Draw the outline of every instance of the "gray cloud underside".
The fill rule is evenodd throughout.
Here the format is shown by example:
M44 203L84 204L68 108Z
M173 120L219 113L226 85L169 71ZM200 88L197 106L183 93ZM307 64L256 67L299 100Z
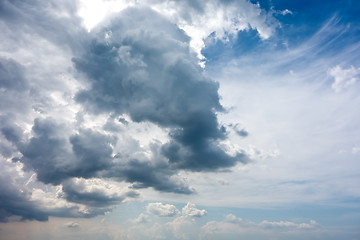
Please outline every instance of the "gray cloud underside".
M100 214L104 214L104 212L111 210L108 206L99 206L90 209L86 212L78 211L80 210L78 206L68 206L48 208L43 207L41 203L30 199L31 194L32 193L24 189L20 189L18 185L13 181L11 180L11 176L6 172L2 171L0 177L0 222L5 222L9 221L9 218L13 216L19 216L21 221L28 220L47 221L49 216L64 217L75 217L88 218L93 217Z

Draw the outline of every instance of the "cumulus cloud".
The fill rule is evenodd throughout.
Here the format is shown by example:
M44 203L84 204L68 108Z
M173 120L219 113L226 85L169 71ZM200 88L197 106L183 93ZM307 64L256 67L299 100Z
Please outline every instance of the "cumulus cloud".
M225 221L225 222L234 223L234 224L238 224L242 222L242 219L237 217L233 214L228 214L227 216L226 214Z
M69 222L64 225L68 228L79 228L80 226L80 224L76 222Z
M158 203L149 203L147 207L146 206L147 212L148 212L161 217L172 217L177 215L181 212L173 205L169 204L163 204L160 202L156 202Z
M23 157L13 159L16 161L23 162L25 170L34 170L37 174L37 179L45 183L51 183L55 185L59 184L64 180L71 177L93 177L97 171L100 171L109 167L112 151L111 145L115 140L108 136L91 130L82 130L77 134L72 135L69 139L64 134L65 126L51 118L44 119L35 119L32 129L34 136L25 142L14 141Z
M85 218L92 217L101 214L112 209L107 207L99 208L88 208L82 204L70 203L61 198L58 197L58 191L56 187L48 186L42 190L41 185L30 182L32 175L28 178L21 170L17 163L14 168L14 163L5 160L0 157L0 162L2 167L0 171L0 189L0 222L5 222L21 220L21 221L28 220L47 221L50 216L61 217L80 217ZM22 184L27 181L27 184Z
M242 30L254 27L264 39L268 37L273 28L258 6L245 1L221 3L200 1L179 3L175 1L148 1L134 7L125 8L117 15L108 18L88 33L82 26L77 3L73 1L49 1L45 3L39 0L7 1L0 2L1 53L0 58L0 152L3 157L12 161L10 165L20 170L24 176L23 182L34 187L19 192L13 178L9 180L2 197L3 221L13 215L28 219L45 220L50 216L66 216L89 217L110 210L116 205L138 196L138 188L152 188L158 191L192 195L195 191L178 172L183 171L221 171L248 161L248 156L242 152L228 154L220 143L227 138L228 130L218 122L217 114L224 111L218 94L219 84L206 77L198 64L200 43L215 30L217 39L224 40ZM150 123L159 127L165 137L158 139L154 135L145 145L133 137L129 126L133 124ZM96 181L111 182L125 182L130 185L125 189L114 187L118 192L103 187ZM189 203L182 211L190 216L203 216L207 211L197 209ZM213 17L206 13L218 10L220 14L205 32L200 32L201 25ZM159 6L178 11L175 15L170 15ZM240 5L249 10L236 14L236 10ZM24 206L10 204L15 198ZM56 207L51 207L49 202L60 204ZM197 48L197 55L191 50ZM48 203L41 201L41 195ZM220 26L214 23L219 20ZM180 212L176 209L173 214Z
M346 69L344 69L340 66L338 65L334 67L330 69L329 68L328 74L335 79L332 85L332 88L337 92L342 91L340 90L345 89L354 84L358 81L360 74L360 68L355 68L354 66L350 66L350 68Z
M200 67L196 63L196 59L188 52L189 38L179 29L157 13L149 9L137 8L132 8L123 11L100 26L92 31L92 40L86 54L73 59L76 69L86 75L91 87L76 94L76 100L93 113L112 112L120 114L129 114L133 121L138 122L149 121L170 129L169 136L172 140L162 146L162 153L175 168L197 171L208 171L231 167L238 162L246 162L246 155L239 153L234 156L229 156L218 145L217 141L226 138L226 130L217 121L216 112L224 111L219 101L218 84L209 79L205 78ZM112 32L111 37L105 37L108 28ZM162 30L158 31L160 25Z
M207 211L205 209L201 210L196 208L196 205L189 202L188 202L186 206L182 208L182 215L192 217L202 217L206 215L207 213Z
M119 204L123 202L129 198L136 198L140 194L133 190L125 188L123 190L115 185L111 185L105 181L98 179L92 179L88 180L82 179L74 179L72 180L68 180L62 183L62 197L66 199L67 201L72 202L84 204L93 207L105 207Z
M8 175L4 175L3 172L0 176L0 189L1 187L0 196L0 222L7 222L11 216L19 216L23 220L33 220L44 221L48 220L48 215L40 209L37 205L37 203L30 200L29 192L23 190L18 188L15 183L11 181L12 178Z

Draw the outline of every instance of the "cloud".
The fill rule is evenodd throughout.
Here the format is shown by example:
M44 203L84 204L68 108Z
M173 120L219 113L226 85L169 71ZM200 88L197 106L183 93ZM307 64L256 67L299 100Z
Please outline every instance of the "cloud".
M44 119L35 119L32 129L34 136L26 142L20 142L14 141L23 156L13 160L23 162L25 170L34 170L37 174L37 179L45 183L51 183L58 186L62 181L71 177L90 177L95 176L96 172L103 170L109 167L111 158L112 150L111 144L116 140L108 136L88 129L80 130L78 134L74 134L68 139L65 133L67 129L66 125L57 122L51 118Z
M238 162L247 162L247 156L240 152L234 156L227 155L218 145L219 140L226 138L226 132L224 127L220 126L217 120L216 112L224 111L219 101L218 84L204 77L201 68L197 65L196 60L188 51L189 39L182 31L157 13L147 8L130 8L123 11L92 31L91 36L92 40L87 47L87 52L83 55L73 59L76 69L87 76L90 87L77 93L76 98L77 102L83 104L88 111L97 114L108 112L120 114L128 114L134 122L141 122L148 121L170 129L169 133L170 141L162 146L162 154L168 158L172 168L184 169L195 171L213 171L234 166ZM104 37L107 31L111 31L111 37ZM163 29L159 33L159 26Z
M93 179L89 180L81 179L74 179L72 180L68 180L62 183L62 197L71 202L83 204L93 207L107 207L116 205L122 203L126 200L130 198L137 198L139 195L139 193L133 190L127 189L122 189L114 185L112 186L108 183L104 181Z
M41 189L41 184L38 183L29 183L26 176L20 169L19 165L14 165L14 163L6 161L0 157L1 168L0 177L0 222L6 222L32 220L43 221L48 221L49 216L62 217L87 218L96 216L112 209L107 207L101 208L88 208L82 204L78 204L70 203L61 198L58 197L58 192L56 187L51 186ZM23 184L24 182L28 182L29 184Z
M227 216L226 214L225 221L226 222L237 224L241 223L243 221L242 219L237 217L233 214L228 214Z
M82 26L81 20L77 15L78 7L75 1L49 1L45 3L39 0L17 1L1 1L0 27L2 31L0 65L1 155L12 160L12 166L20 169L28 188L24 193L15 191L18 186L14 183L9 185L8 194L9 199L20 199L24 204L17 213L10 204L3 220L14 214L27 219L46 219L50 216L63 216L88 217L102 214L127 200L138 196L137 189L152 188L158 191L192 195L195 191L181 175L179 171L221 171L248 161L248 156L240 151L230 155L219 142L227 139L228 133L218 120L218 114L224 112L218 92L219 84L204 75L204 70L198 65L201 43L215 31L215 39L225 41L240 31L252 28L257 30L262 38L269 38L274 26L259 6L246 1L236 2L197 1L177 2L150 1L138 6L125 9L116 16L110 17L89 33ZM129 125L147 123L157 125L166 135L162 140L152 136L151 143L144 144L131 136ZM131 187L117 193L98 185L97 180L107 183L113 181L130 183ZM185 208L189 215L202 216L204 212L191 205ZM177 9L176 17L168 15L158 7L166 5L166 9ZM204 33L199 30L208 22L218 16ZM129 135L131 150L121 145ZM242 6L241 15L237 10ZM192 50L197 48L197 56ZM95 188L88 188L91 183ZM50 203L59 205L52 207Z
M140 2L136 1L128 1L106 2L90 2L82 1L82 6L79 13L88 29L92 29L97 24L104 18L106 13L115 12L120 12L129 7L137 6L138 7L148 7L162 15L185 32L190 38L189 44L191 48L196 54L198 58L202 60L201 65L204 66L204 57L201 52L205 45L204 41L210 37L215 41L219 40L225 42L232 38L236 38L238 32L252 29L256 30L262 39L268 39L273 33L277 25L276 19L261 9L259 4L253 4L247 0L235 1L226 1L205 0L179 1L168 0L164 1L154 0L145 1ZM281 14L289 14L290 10L284 10Z
M76 222L69 222L64 225L68 228L79 228L80 226L80 224Z
M342 91L340 90L345 89L352 85L356 83L356 82L359 78L360 74L360 68L356 69L354 66L350 66L350 68L346 69L341 68L338 64L337 66L333 67L334 68L329 69L328 74L335 79L332 85L332 88L337 92Z
M154 163L148 160L142 161L135 159L131 159L127 160L119 156L120 161L115 165L108 171L104 172L104 177L115 178L115 179L124 180L128 182L133 183L132 187L136 189L143 188L152 187L158 191L179 193L184 194L189 194L194 193L195 190L191 188L180 178L176 177L176 173L174 170L170 169L168 165L163 163Z
M81 39L81 34L83 34L87 31L81 26L81 20L77 15L77 2L66 0L60 3L56 1L49 1L46 3L40 0L12 1L5 0L1 2L1 8L0 21L7 23L2 26L4 30L5 36L12 37L18 33L17 36L21 36L25 33L30 33L32 37L37 37L41 36L58 45L69 47L75 51L79 46L79 41L73 41L76 39ZM5 46L12 47L7 45L10 39L18 45L25 43L28 41L20 42L24 39L18 38L8 38L5 42ZM13 33L9 32L10 29Z
M229 127L233 129L237 135L241 136L242 137L247 137L249 135L248 131L247 131L243 128L241 128L239 124L229 124Z
M282 15L284 15L284 16L289 14L290 15L294 14L293 13L293 12L287 9L286 9L282 11L280 11L281 16Z
M22 220L30 220L47 221L48 217L47 213L38 208L37 203L29 200L30 197L28 192L18 188L15 183L11 181L11 176L5 175L3 171L0 177L0 189L1 187L0 196L0 222L5 222L9 221L9 217L14 216L20 216Z
M278 234L290 233L294 233L295 229L297 231L297 235L313 232L316 234L316 230L321 226L315 221L310 219L309 223L298 223L287 221L275 221L273 222L264 220L264 221L257 223L258 222L244 221L243 219L239 218L232 214L230 214L225 217L224 221L210 221L203 225L201 229L201 234L204 238L208 238L215 239L214 237L220 238L228 236L237 237L251 233L256 232L258 237L264 236L264 239L270 235L273 236L278 236Z
M12 91L20 91L20 92L25 90L29 88L28 83L24 75L24 67L15 61L14 60L0 57L0 88L3 88Z
M310 220L310 222L308 223L296 223L288 221L284 221L272 222L264 220L258 225L265 228L282 228L289 229L293 228L300 229L312 229L314 228L319 225L314 220Z
M134 219L133 222L135 224L141 224L148 223L149 221L149 216L145 214L141 213L138 217L139 218Z
M190 46L196 53L198 58L204 60L205 58L200 51L205 47L204 41L211 36L215 41L219 40L225 42L232 38L236 38L238 32L252 29L256 30L262 39L267 39L272 35L276 27L276 20L270 14L266 14L266 12L262 11L259 4L253 4L248 1L219 1L211 0L209 1L201 0L195 1L160 1L152 7L157 11L169 17L170 20L174 22L191 37Z
M156 202L158 203L149 203L147 207L146 206L147 212L151 213L160 217L172 217L177 215L181 212L173 205L169 204L163 204L160 202Z
M182 215L192 217L202 217L206 215L207 213L207 211L203 209L204 210L197 209L195 205L189 202L188 202L186 206L182 208Z
M187 194L194 193L193 189L189 188L185 182L175 176L176 171L170 169L167 164L160 162L153 162L146 158L141 161L136 159L121 157L121 154L113 156L113 146L117 140L115 137L88 129L79 129L79 133L68 136L66 133L67 128L66 125L58 123L53 119L49 118L45 119L36 119L32 130L35 135L26 142L15 141L20 138L15 133L15 129L2 129L3 134L5 133L8 139L15 139L14 142L22 153L22 157L13 159L24 164L24 170L34 170L37 174L37 179L45 183L49 183L57 185L68 179L75 177L89 178L96 177L112 178L133 183L132 187L137 189L151 187L159 191L172 192ZM74 186L70 184L65 187L69 192L77 193L72 191ZM75 197L75 195L69 195L67 199L71 200L71 196Z

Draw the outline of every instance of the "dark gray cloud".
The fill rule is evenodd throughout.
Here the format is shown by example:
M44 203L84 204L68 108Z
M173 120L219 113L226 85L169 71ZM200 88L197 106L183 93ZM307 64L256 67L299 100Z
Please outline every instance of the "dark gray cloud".
M72 176L72 172L74 171L74 158L70 150L70 144L66 138L59 136L62 127L52 119L35 119L34 125L32 130L35 135L26 142L16 143L23 157L13 159L16 161L23 162L25 170L34 170L37 174L37 179L45 183L60 184L62 180Z
M98 177L112 178L133 183L133 188L137 189L151 187L160 191L188 194L194 192L185 183L173 177L177 173L166 164L154 161L150 159L139 160L137 159L128 159L119 155L112 157L113 152L112 145L116 143L116 138L87 129L80 129L79 133L68 137L62 135L67 126L57 123L54 119L48 118L46 119L35 119L34 125L32 129L34 136L26 142L16 141L22 137L18 137L15 133L20 131L13 126L1 129L6 135L9 141L11 139L23 155L19 158L14 158L14 161L21 161L24 165L24 170L31 170L37 173L37 179L42 182L55 185L64 184L64 180L74 177L81 177L85 178ZM65 192L73 192L67 196L68 200L76 201L80 196L76 196L74 191L67 185ZM154 145L154 151L160 147ZM85 200L86 194L81 195Z
M76 100L93 113L112 112L129 114L134 122L150 121L164 127L170 127L170 133L171 141L162 147L164 156L168 158L173 168L197 171L210 171L233 166L238 162L246 162L246 156L240 153L233 157L225 153L218 145L217 141L227 138L225 128L220 126L217 120L216 112L224 111L219 101L218 84L204 77L195 57L189 53L189 39L182 31L150 9L140 8L131 8L122 12L116 17L107 20L103 26L94 30L91 36L92 40L88 47L88 52L84 55L73 59L76 68L85 74L91 84L91 88L77 93Z
M110 168L112 164L112 154L113 152L112 145L116 143L116 138L106 135L88 129L86 130L80 130L79 134L74 135L70 137L70 142L72 145L72 149L75 155L78 167L74 169L73 175L79 177L79 176L87 178L93 176L96 172Z
M28 96L29 89L29 85L28 81L25 76L25 68L20 64L14 60L9 58L5 58L0 56L0 114L1 118L5 119L13 118L19 113L23 114L28 112L29 105Z
M0 88L5 88L3 89L9 90L22 91L27 89L28 88L28 84L24 76L24 67L19 64L16 62L14 60L0 57Z
M218 122L216 114L223 111L218 93L219 84L204 76L196 57L189 49L189 37L175 25L148 8L130 8L109 19L90 33L81 27L81 22L77 15L76 1L0 0L0 27L2 31L0 51L16 52L29 46L37 46L38 42L45 43L44 48L55 45L64 51L64 56L75 56L72 61L77 71L86 82L75 97L76 102L81 104L84 115L105 113L111 115L99 131L105 130L107 134L71 123L68 116L61 119L48 117L52 113L52 93L60 92L67 87L52 75L58 74L56 67L34 62L18 64L22 57L20 52L15 59L0 57L0 149L2 157L13 158L13 164L22 163L23 169L31 175L35 171L37 180L45 184L58 185L62 184L63 198L70 202L88 206L88 213L79 212L79 206L52 208L42 208L43 203L31 200L31 191L20 191L10 175L0 176L0 221L7 221L13 214L23 219L45 221L49 216L68 217L89 217L101 214L127 199L137 197L136 189L151 187L157 191L190 194L195 192L178 174L179 170L202 171L216 171L231 167L238 163L248 161L243 152L231 157L220 146L218 142L227 138L227 132ZM169 131L170 142L151 144L152 156L142 154L115 152L114 147L117 142L116 134L120 135L133 122L152 122ZM95 178L109 179L131 183L133 189L122 194L110 194L104 190L85 191L83 185L74 182L74 178L90 179ZM203 11L198 3L188 1L185 5ZM25 128L34 121L30 134ZM72 103L70 94L64 105ZM131 120L127 121L121 114L129 115ZM32 54L42 49L35 49ZM72 73L67 68L66 73Z
M87 218L102 214L107 211L112 210L109 208L100 207L89 208L87 212L80 211L79 206L54 206L47 203L31 199L32 192L19 182L14 180L14 173L8 171L9 167L9 163L3 163L0 175L0 222L4 222L13 221L17 219L22 220L20 221L28 220L47 221L49 216L62 217L78 217ZM11 218L15 216L17 218Z
M247 137L249 135L248 131L247 131L238 124L229 124L228 126L233 129L236 134L242 137Z
M105 189L86 190L86 185L82 182L76 182L68 180L62 183L62 189L64 193L64 197L67 201L71 202L84 204L93 207L106 207L122 203L126 198L135 198L139 196L137 192L132 190L126 192L122 194L120 193L116 193L108 194Z
M43 182L58 185L64 180L73 177L82 177L87 178L96 176L97 172L109 168L111 163L112 155L112 149L111 145L116 141L116 139L91 130L80 130L78 134L73 135L68 138L63 133L67 126L57 123L54 119L48 118L46 119L35 119L32 130L35 135L26 142L14 142L22 154L22 157L13 160L23 162L25 170L34 170L37 174L37 179ZM10 130L4 132L8 135L8 139L12 138L16 139Z
M7 175L3 172L0 176L0 222L7 222L11 216L20 216L22 220L33 220L44 221L48 220L48 215L40 209L38 208L36 203L29 201L29 192L24 191L20 191L20 189L16 186L12 180L11 176Z
M176 171L170 169L168 165L164 163L154 163L151 161L141 161L136 159L132 159L127 161L122 160L122 162L114 166L114 168L110 170L106 173L106 176L133 183L132 187L136 189L152 187L156 190L164 192L171 192L183 194L189 194L194 193L194 189L189 188L189 186L181 180L173 177L176 173Z

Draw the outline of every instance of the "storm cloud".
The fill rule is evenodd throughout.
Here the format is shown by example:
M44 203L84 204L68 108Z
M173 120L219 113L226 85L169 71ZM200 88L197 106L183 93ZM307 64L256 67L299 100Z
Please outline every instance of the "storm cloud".
M110 18L101 26L94 29L91 35L92 39L86 54L73 59L76 69L86 75L91 87L76 94L76 100L93 113L114 112L120 114L128 114L134 122L148 121L170 129L169 133L170 141L162 146L162 153L169 161L172 168L196 171L212 171L233 166L238 162L246 162L246 156L241 153L231 156L219 147L218 141L226 138L226 129L218 123L216 113L224 111L219 101L218 84L204 76L196 58L189 50L189 39L182 30L157 13L147 8L130 8L121 12L118 16Z

